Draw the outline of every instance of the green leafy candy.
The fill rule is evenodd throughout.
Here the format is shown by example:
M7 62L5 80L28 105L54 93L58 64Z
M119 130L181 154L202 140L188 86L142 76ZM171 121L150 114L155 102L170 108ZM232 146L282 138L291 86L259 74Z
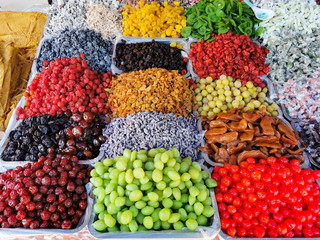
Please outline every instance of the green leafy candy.
M186 37L185 38L190 36L191 34L192 28L190 27L184 27L181 31L181 33L182 37Z

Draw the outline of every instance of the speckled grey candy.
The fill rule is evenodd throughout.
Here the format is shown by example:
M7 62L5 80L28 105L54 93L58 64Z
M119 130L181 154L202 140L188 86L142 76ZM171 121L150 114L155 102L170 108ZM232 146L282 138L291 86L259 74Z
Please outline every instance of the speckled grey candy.
M56 37L44 41L41 47L39 57L35 59L37 64L37 71L41 71L44 60L52 61L57 58L66 57L73 57L71 56L79 57L81 53L85 53L85 59L92 70L96 70L99 72L111 71L112 48L112 43L107 40L103 40L100 33L97 33L91 30L64 30Z
M201 144L204 134L197 126L197 120L194 116L188 119L181 116L177 118L173 113L168 114L153 112L142 112L132 114L124 118L115 118L106 127L103 131L103 134L107 139L101 149L105 152L105 157L109 158L113 158L118 155L121 155L125 149L136 150L148 150L152 148L161 147L168 149L171 148L177 148L180 152L182 157L190 156L195 160L199 158L200 154L198 148Z

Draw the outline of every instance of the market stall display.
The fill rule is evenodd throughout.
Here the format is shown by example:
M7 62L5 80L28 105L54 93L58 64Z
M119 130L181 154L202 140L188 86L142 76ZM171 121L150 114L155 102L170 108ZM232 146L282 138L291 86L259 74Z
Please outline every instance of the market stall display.
M178 238L195 238L216 239L217 235L222 239L245 238L295 237L300 238L320 237L319 171L310 170L319 167L319 58L319 7L315 0L290 1L284 0L253 0L256 5L273 9L276 14L272 19L265 21L256 20L253 11L241 0L227 0L139 1L135 0L55 0L45 14L32 12L28 13L0 12L0 46L0 80L1 86L0 129L8 126L0 145L0 235L6 237L22 234L53 234L57 240L56 234L66 234L65 238ZM31 25L23 16L34 20Z

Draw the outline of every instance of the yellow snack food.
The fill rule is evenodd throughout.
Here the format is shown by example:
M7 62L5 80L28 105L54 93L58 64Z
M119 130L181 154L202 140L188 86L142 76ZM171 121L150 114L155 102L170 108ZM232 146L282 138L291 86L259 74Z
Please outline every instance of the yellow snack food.
M187 117L197 108L196 102L193 91L188 79L181 75L175 70L171 71L159 68L153 68L151 69L143 70L120 74L111 81L111 88L105 90L109 93L108 104L113 112L113 117L124 117L135 112L151 112L153 111L167 113L173 113Z
M164 2L162 7L158 2L152 2L149 4L147 4L142 0L136 6L124 5L125 10L122 14L123 20L122 19L123 33L125 36L150 37L180 37L181 29L186 23L186 17L182 15L185 13L184 8L180 6L176 2L174 7L169 5L167 1Z
M0 131L5 131L10 118L16 106L25 90L29 76L33 60L35 56L37 47L40 41L47 18L47 14L36 12L22 12L0 11L0 91Z

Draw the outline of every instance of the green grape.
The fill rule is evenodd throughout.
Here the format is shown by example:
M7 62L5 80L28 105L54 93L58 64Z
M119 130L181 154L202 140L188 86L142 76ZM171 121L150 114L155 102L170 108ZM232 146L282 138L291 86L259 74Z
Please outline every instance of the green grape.
M186 172L182 174L181 179L181 180L185 182L189 181L191 177L189 173Z
M212 201L210 197L208 196L205 200L204 202L203 200L203 205L206 206L211 206L212 205Z
M201 167L199 163L197 162L192 162L192 167L198 170L199 171L201 171Z
M160 208L156 208L152 214L151 215L152 218L154 222L155 222L159 220L159 213L161 209Z
M172 189L169 187L168 187L164 189L163 192L163 197L165 198L169 198L172 194Z
M135 207L138 209L141 209L145 207L146 206L146 202L142 201L138 201L135 203Z
M131 153L130 160L132 163L135 159L136 160L138 152L137 154L137 151L132 151Z
M126 159L130 160L131 158L131 150L127 149L125 149L123 153L123 155Z
M192 168L189 169L189 173L191 177L191 179L198 179L200 176L200 171L199 170L192 167Z
M164 163L160 160L156 160L158 161L154 161L154 167L157 169L162 170L164 167Z
M153 170L152 174L152 178L154 182L159 182L163 179L163 175L161 171L158 169L154 169L156 170Z
M178 209L182 207L183 203L180 201L175 200L174 199L172 208L174 209Z
M196 218L198 219L196 219L200 226L206 226L208 221L208 220L205 216L201 215Z
M185 182L181 181L180 180L180 184L178 186L179 189L182 190L186 188L186 186Z
M186 182L185 181L186 186L188 189L192 187L193 185L191 181L190 180Z
M113 165L114 162L113 159L108 158L104 160L103 163L106 167L108 167L112 165Z
M132 212L133 217L136 217L137 216L139 211L138 210L135 206L130 206L129 210Z
M135 184L131 183L133 184L128 184L126 187L126 189L130 191L137 190L140 188Z
M170 216L169 220L167 221L170 223L174 223L180 220L180 214L178 213L172 213Z
M173 158L170 158L168 162L167 161L167 166L173 168L175 166L176 162L177 161Z
M107 206L107 210L109 214L115 214L119 212L120 208L115 206L115 204L113 203L109 203Z
M131 206L135 203L131 201L130 202L129 198L126 198L125 203L125 205L130 207Z
M188 204L186 205L185 206L185 210L190 213L191 212L195 211L194 210L192 206Z
M142 231L146 231L147 230L143 225L139 225L138 227L138 231L141 232ZM141 224L142 224L142 223L141 222Z
M99 177L99 175L96 170L97 169L92 169L90 173L90 174L92 178Z
M161 162L161 156L162 154L161 153L157 153L154 158L155 159L150 160L153 162L159 161L160 160Z
M209 178L209 173L206 171L201 171L201 176L203 180L204 178L204 180Z
M173 188L172 190L174 198L177 200L180 200L181 198L181 192L179 188Z
M116 226L115 226L111 228L107 228L107 231L110 232L118 232L119 230L120 229Z
M150 201L149 200L148 205L154 207L155 208L159 207L159 202L154 202Z
M116 224L116 219L113 218L110 214L106 214L104 217L104 221L106 226L109 227L114 227Z
M153 229L158 230L160 229L161 225L161 221L160 220L156 220L158 221L154 222Z
M181 208L177 211L179 212L181 221L186 221L187 217L187 213L185 209L183 208Z
M180 163L177 162L174 166L175 167L173 167L175 171L179 172L181 164L180 166Z
M106 180L110 180L110 174L111 173L107 172L103 174L103 178Z
M120 225L120 231L123 232L130 232L130 229L128 225Z
M169 174L167 174L170 179L174 181L180 180L180 175L175 171L172 170L167 173Z
M214 208L211 206L204 206L203 215L208 218L213 216L214 214Z
M180 166L180 173L184 173L188 171L189 169L189 164L185 162L182 162Z
M136 222L137 220L139 224L143 224L143 220L145 216L140 212L139 212L136 218Z
M133 215L131 211L129 210L124 211L121 215L120 220L121 225L122 224L125 225L130 223L132 219Z
M110 202L110 195L106 195L105 199L104 200L104 205L107 206L108 206L108 205Z
M104 219L105 214L108 214L107 210L102 211L100 214L99 212L98 219Z
M138 225L136 221L134 220L133 220L128 224L130 225L128 225L131 232L137 232L138 230Z
M103 202L106 196L105 192L104 191L100 191L98 195L97 201L99 202Z
M149 197L147 196L143 196L141 200L145 202L149 201Z
M145 175L145 173L143 169L141 168L135 168L133 171L133 173L134 177L138 179L142 179Z
M136 168L141 168L142 166L142 161L140 160L135 160L133 163L133 167Z
M162 172L166 175L167 175L169 171L173 171L174 169L171 167L167 167L165 168L164 168ZM171 181L171 180L169 177L170 181Z
M140 179L140 183L143 184L147 184L145 183L149 182L149 179L146 175L144 178Z
M204 207L202 203L198 202L197 201L194 205L194 211L197 215L201 215L203 213L204 209Z
M201 189L199 195L197 197L198 201L202 202L206 200L207 196L207 193L205 189Z
M190 196L189 197L189 205L193 206L192 205L196 202L196 197Z
M93 191L93 193L95 196L99 196L98 195L102 190L104 193L104 188L102 187L97 187L99 188L95 188Z
M140 185L140 180L138 179L134 179L132 183L138 186Z
M159 198L158 194L154 192L150 192L149 194L148 192L148 196L150 200L151 201L156 202L160 199Z
M105 168L101 162L98 162L102 164L96 167L95 168L95 169L97 173L97 174L101 176L102 174L103 176L105 172Z
M111 203L115 203L116 199L118 196L118 195L117 191L112 191L109 196L110 196L110 201Z
M122 196L120 197L124 196L125 192L123 188L124 187L118 186L117 185L117 190L118 196Z
M128 169L126 172L125 179L128 184L131 184L132 183L134 178L133 171L132 169Z
M183 203L187 203L188 202L188 198L189 198L188 194L182 194L181 199L182 204Z
M151 189L153 185L152 182L147 182L146 184L142 184L140 187L141 190L144 191Z
M196 220L197 219L197 215L193 212L192 212L190 213L189 213L187 217L188 219L192 219Z
M164 230L166 230L170 229L171 225L168 221L163 221L162 220L161 225Z
M129 197L130 201L136 202L140 200L141 198L142 200L143 194L140 190L134 190L130 193Z
M146 171L145 174L148 178L150 181L152 178L152 171Z
M143 225L144 225L146 229L151 229L153 226L153 221L151 216L148 216L144 217L143 221Z
M94 186L95 187L99 187L103 186L103 182L102 178L98 177L94 177L90 179L90 181Z
M100 220L95 221L92 225L94 229L100 232L105 232L107 227L105 223L104 224L104 220L100 219Z
M148 156L151 157L155 157L158 152L158 150L156 149L150 149L148 152Z
M180 221L176 222L173 224L174 229L177 230L182 230L184 228L184 224Z
M163 198L162 204L164 207L170 209L172 207L173 203L173 201L169 198L165 198L164 200Z
M156 184L156 188L159 190L164 190L166 187L166 183L163 181L158 182Z
M163 163L167 163L169 160L169 155L166 153L162 153L161 156L161 160Z
M159 215L160 220L164 222L164 221L168 221L170 217L170 210L166 208L164 208L160 210Z
M118 207L124 206L126 201L126 198L124 197L117 197L115 200L115 205Z
M142 160L142 162L143 162L147 161L148 158L146 154L142 153L138 153L137 155L137 159Z
M210 178L208 178L208 180L207 178L205 182L207 186L207 187L212 188L217 186L217 184L215 180Z
M179 186L181 182L180 179L179 180L173 181L169 184L169 187L174 188Z
M125 159L121 159L117 161L115 166L118 171L122 171L126 170L127 166L127 161Z
M154 164L154 163L150 161L151 162L147 162L145 165L145 169L149 171L151 171L155 169Z
M97 204L96 202L94 206L94 210L96 213L100 213L104 211L105 209L105 208L104 204L103 204L99 202L97 202Z
M124 185L126 182L125 178L126 172L121 172L118 177L118 184L120 185Z
M195 197L199 195L200 191L194 186L192 186L189 190L190 196Z
M197 229L198 225L197 221L194 219L189 219L186 221L186 225L189 230L194 231Z
M141 209L142 214L147 215L145 216L150 215L153 213L154 209L154 208L150 206L147 206Z

